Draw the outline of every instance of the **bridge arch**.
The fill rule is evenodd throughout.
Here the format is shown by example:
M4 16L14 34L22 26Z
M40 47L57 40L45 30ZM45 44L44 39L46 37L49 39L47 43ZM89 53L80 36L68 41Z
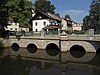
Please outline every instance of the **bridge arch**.
M59 54L60 50L60 49L57 45L53 43L49 43L46 47L45 49L47 54L51 56L55 56Z
M39 48L38 44L37 44L34 42L28 42L28 44L27 42L25 46L26 48L30 45L32 47L31 45L33 45L37 47L38 48Z
M78 44L74 45L69 49L72 50L79 50L82 51L80 50L85 51L84 47L80 45L76 45Z
M31 44L28 44L26 48L28 49L26 50L30 53L35 53L37 50L37 46L33 43L29 43Z
M59 49L60 51L59 44L58 43L50 42L49 42L43 47L46 49L50 49L48 48L53 49Z
M53 49L59 49L59 48L56 44L52 43L49 43L46 47L45 49L50 49L48 48Z
M13 43L12 42L11 47L13 51L17 51L21 48L20 47L18 43Z
M84 41L70 41L69 43L68 50L70 50L74 45L78 45L84 48L86 52L96 52L96 50L93 45L88 42Z
M70 51L71 55L77 58L80 58L84 56L86 52L83 46L79 45L75 44L77 45L72 46L70 49ZM77 56L77 54L78 54L78 55Z

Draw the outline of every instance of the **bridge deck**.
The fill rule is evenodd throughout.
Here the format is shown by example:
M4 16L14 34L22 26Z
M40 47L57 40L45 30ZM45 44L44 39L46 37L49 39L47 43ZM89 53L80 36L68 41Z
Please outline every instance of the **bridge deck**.
M24 39L36 39L40 40L38 39L43 40L41 39L46 40L74 40L78 41L76 40L81 41L100 41L100 35L95 35L93 39L93 37L89 37L86 35L68 35L68 37L61 37L57 35L53 35L55 36L44 36L46 37L42 36L11 36L8 38L13 39L17 39L15 38L19 39L17 38Z

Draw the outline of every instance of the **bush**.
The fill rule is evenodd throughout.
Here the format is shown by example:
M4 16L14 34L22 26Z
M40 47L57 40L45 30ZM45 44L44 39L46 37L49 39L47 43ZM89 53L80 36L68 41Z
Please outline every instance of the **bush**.
M79 31L75 30L73 31L72 32L72 33L77 34L84 34L84 31Z
M72 34L72 32L73 31L69 30L64 31L68 34Z

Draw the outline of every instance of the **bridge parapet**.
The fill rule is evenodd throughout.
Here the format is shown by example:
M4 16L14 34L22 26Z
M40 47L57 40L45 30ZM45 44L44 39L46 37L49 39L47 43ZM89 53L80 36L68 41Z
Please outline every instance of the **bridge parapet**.
M83 48L87 51L85 52L96 52L96 50L92 44L87 41L92 41L94 40L90 40L86 39L88 40L82 39L84 40L80 39L77 38L76 40L74 37L74 39L67 37L68 38L64 37L60 37L59 39L59 37L53 38L55 37L51 38L52 37L45 38L41 37L43 38L39 38L35 37L37 38L31 37L21 37L20 40L16 39L17 38L13 38L5 39L3 42L4 46L7 47L11 47L11 46L13 43L17 43L20 47L25 48L29 45L27 44L31 44L31 43L36 45L37 47L37 48L41 49L45 49L47 45L51 43L55 44L59 47L62 52L70 51L70 48L75 45L79 45L83 47L85 47Z

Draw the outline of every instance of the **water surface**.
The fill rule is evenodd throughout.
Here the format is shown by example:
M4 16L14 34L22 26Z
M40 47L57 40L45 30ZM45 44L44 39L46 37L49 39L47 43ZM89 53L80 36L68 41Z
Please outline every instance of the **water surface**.
M56 51L52 52L54 51L42 50L37 50L37 52L33 53L28 53L27 49L21 49L17 51L14 52L12 49L6 49L4 50L0 50L0 75L100 75L100 55L99 53L95 54L97 53L86 53L79 51L75 51L63 53L57 51L56 53Z

